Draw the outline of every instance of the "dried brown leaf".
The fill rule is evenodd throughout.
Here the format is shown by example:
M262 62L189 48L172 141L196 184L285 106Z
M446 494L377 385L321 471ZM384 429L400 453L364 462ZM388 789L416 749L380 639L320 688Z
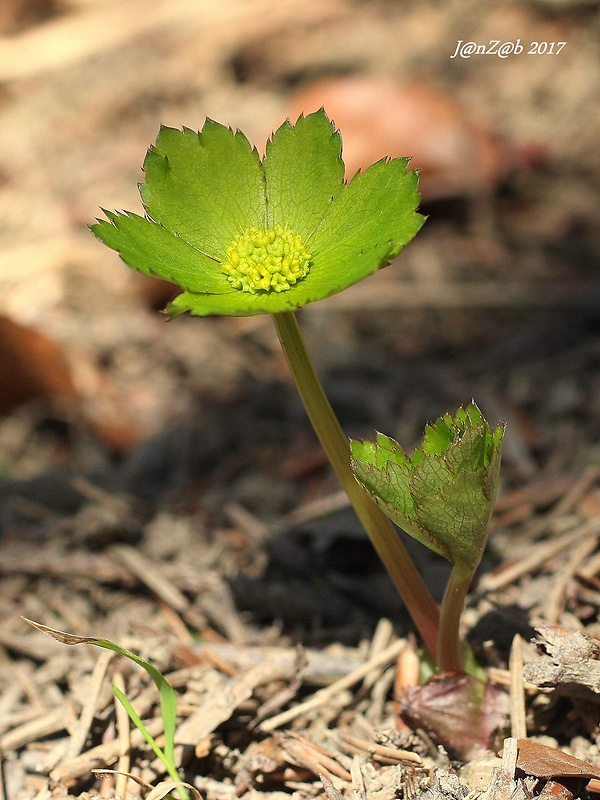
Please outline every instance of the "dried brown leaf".
M78 404L78 395L71 376L69 365L60 345L45 334L26 326L20 324L5 316L0 316L0 413L7 413L23 403L40 397L61 404Z
M22 617L24 621L31 625L38 630L63 644L70 645L74 645L83 643L94 644L98 642L98 637L80 636L67 633L33 621L25 617Z
M191 791L196 800L202 800L202 796L198 790L192 785L186 782L181 781L177 782L170 780L161 782L154 787L150 793L146 796L145 800L161 800L172 792L179 786L183 786L187 789Z
M547 653L535 661L525 664L523 674L526 681L539 687L554 688L562 694L584 698L596 702L600 702L600 647L599 643L584 632L578 631L569 631L555 626L541 625L536 628L540 636L540 643Z
M590 779L595 778L600 778L600 767L596 767L562 751L545 745L528 738L517 739L518 750L517 767L528 774L544 779L575 777Z

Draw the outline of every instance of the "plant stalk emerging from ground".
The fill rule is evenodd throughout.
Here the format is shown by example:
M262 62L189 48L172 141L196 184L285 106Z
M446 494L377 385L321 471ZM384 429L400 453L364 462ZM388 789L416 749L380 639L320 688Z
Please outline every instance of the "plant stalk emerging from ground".
M119 253L132 268L177 283L184 290L166 309L171 318L185 312L201 316L213 314L235 315L273 314L279 337L311 421L343 485L429 649L435 657L440 613L391 523L352 478L349 447L311 365L292 311L342 290L388 264L416 234L425 220L418 213L417 174L406 171L408 159L381 160L345 184L340 136L323 110L299 119L295 125L286 122L272 135L263 161L244 136L208 119L201 132L163 128L144 162L145 182L139 187L147 216L105 211L108 218L91 227L96 236Z
M389 573L397 589L404 600L416 626L432 654L436 656L438 631L437 627L438 609L422 581L414 564L389 520L356 481L350 466L350 454L348 440L344 434L315 373L304 344L295 315L291 312L283 312L273 316L280 341L306 410L316 433L330 461L358 516L370 537L374 547Z

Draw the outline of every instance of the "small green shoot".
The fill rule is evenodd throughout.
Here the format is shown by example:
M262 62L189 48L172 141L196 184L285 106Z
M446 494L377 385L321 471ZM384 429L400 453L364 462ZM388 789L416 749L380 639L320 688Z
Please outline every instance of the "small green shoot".
M463 667L460 651L459 624L465 597L475 571L480 562L489 534L489 524L496 496L505 427L502 423L492 430L473 401L465 408L460 408L454 417L447 413L426 428L421 447L409 457L397 442L379 433L375 441L351 441L352 466L357 480L386 514L400 527L427 547L448 559L453 566L442 604L437 655L438 665L442 671L460 671Z
M118 252L131 268L177 283L183 291L165 310L171 318L186 312L201 316L216 314L239 316L272 313L279 339L313 427L374 546L390 574L429 650L436 655L440 612L390 521L353 478L348 442L314 372L293 310L341 291L390 263L419 231L425 219L415 211L419 202L417 173L407 170L408 159L383 159L345 184L341 137L323 110L298 119L294 126L288 120L272 135L263 160L243 135L208 119L200 133L163 127L144 162L145 179L140 189L146 216L109 212L90 229L100 240Z
M112 684L114 694L124 707L134 725L138 728L153 751L163 764L172 781L176 784L177 791L181 800L189 800L189 795L182 783L175 761L174 743L177 706L177 693L157 668L134 653L108 640L85 636L79 636L60 631L30 620L24 619L38 630L56 640L67 645L85 644L97 646L117 653L126 657L144 669L154 681L159 693L164 732L164 750L159 747L128 699L116 685Z

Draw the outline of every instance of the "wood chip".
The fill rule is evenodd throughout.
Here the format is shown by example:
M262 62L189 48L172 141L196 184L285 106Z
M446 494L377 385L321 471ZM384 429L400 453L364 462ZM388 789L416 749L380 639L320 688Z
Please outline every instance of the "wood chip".
M118 739L92 748L70 761L59 764L50 774L51 780L56 783L67 783L90 774L93 769L110 766L118 760L121 749L121 743ZM159 716L145 722L146 729L155 739L164 731L163 722ZM141 747L146 741L140 730L136 729L131 731L131 748Z
M307 700L300 704L282 713L260 723L259 730L269 732L289 722L305 712L316 708L325 703L336 694L349 688L362 679L373 669L392 661L401 653L406 644L405 640L398 640L346 676L327 687L320 690Z
M539 544L534 548L529 556L498 572L482 576L478 588L480 592L492 592L506 586L540 567L547 561L581 540L598 536L600 532L600 518L582 525L570 532L543 544Z
M97 710L97 704L104 682L108 666L115 653L103 650L98 656L90 679L85 704L82 709L78 720L72 731L68 747L64 755L64 760L68 761L76 757L81 753Z
M125 774L129 772L130 768L131 758L130 754L131 748L131 725L128 713L115 695L114 700L118 740L120 744L120 749L117 770L120 774L117 776L115 784L115 796L125 798L128 780ZM126 692L125 681L121 672L116 672L113 676L113 684L125 694Z
M340 733L340 739L343 744L349 745L353 752L360 753L367 755L385 764L393 764L406 763L421 766L423 766L423 760L419 754L403 749L390 747L358 738L347 733Z
M57 708L40 715L26 723L5 733L0 740L0 748L5 752L17 749L43 738L49 737L69 727L73 719L72 710L68 706Z
M186 745L192 747L204 739L217 728L220 724L228 719L240 704L251 697L256 687L281 678L285 671L276 659L272 658L233 679L223 679L221 691L215 692L213 697L207 700L177 728L175 740L178 745Z
M197 648L198 655L202 657L206 655L207 661L212 661L212 654L215 653L239 670L246 670L274 658L279 664L285 679L289 680L293 677L296 661L295 651L287 647L276 647L239 645L230 643L212 643L207 646L203 645ZM307 663L303 678L305 684L318 686L329 685L358 668L363 666L365 662L355 649L346 649L341 652L321 651L307 647L304 651ZM231 667L222 671L232 673Z
M553 508L545 515L541 518L536 519L527 531L527 535L531 540L535 540L541 537L550 527L553 521L567 514L575 508L581 501L592 486L597 483L600 476L600 467L593 465L587 468L583 474L559 500Z
M543 618L552 624L557 624L561 616L567 595L568 585L587 558L596 550L600 533L595 536L591 536L578 543L564 565L557 568L552 589L547 598L543 611Z
M511 737L504 740L504 747L502 753L502 770L512 778L514 778L517 763L518 747L517 740L515 737Z
M517 633L513 639L510 654L509 664L510 670L510 712L511 730L512 738L516 739L527 737L526 720L525 693L524 689L522 639Z
M324 775L335 785L339 785L336 779L346 782L351 781L351 775L337 760L333 758L321 747L310 741L305 737L293 732L288 732L283 739L284 748L291 758L292 763L296 763L309 769L316 775Z
M185 596L162 574L159 567L135 548L125 545L119 545L111 548L111 553L137 577L140 582L148 587L161 599L180 613L187 609L189 602Z

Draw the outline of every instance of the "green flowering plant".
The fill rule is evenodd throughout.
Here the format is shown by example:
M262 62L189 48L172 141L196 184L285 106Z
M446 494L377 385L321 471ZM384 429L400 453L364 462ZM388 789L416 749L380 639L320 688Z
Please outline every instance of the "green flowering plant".
M436 653L440 612L391 522L356 481L351 469L349 445L312 366L294 313L296 309L339 292L388 264L417 233L425 219L415 211L419 201L417 173L407 171L408 159L383 159L345 183L341 136L323 110L298 119L294 126L287 120L272 136L262 160L243 135L208 119L200 133L163 127L143 164L145 178L140 191L146 215L109 212L90 229L100 240L118 252L131 268L177 283L183 290L165 311L171 318L186 312L200 316L216 314L239 316L272 313L279 339L312 425L355 509L431 653Z
M381 160L345 184L341 137L323 111L300 117L295 125L285 122L268 143L264 160L241 133L208 119L200 132L163 127L144 161L145 182L139 187L146 215L106 212L108 219L91 226L94 234L114 250L134 269L174 282L184 290L166 310L171 317L188 311L195 315L220 314L238 316L285 312L330 296L371 274L394 258L422 226L424 218L415 211L419 201L417 173L407 170L408 159Z
M356 440L351 441L352 467L357 480L386 514L405 531L426 546L451 561L452 571L442 603L437 655L440 668L444 671L458 671L463 667L460 652L459 623L465 597L475 571L481 560L489 532L489 524L496 496L505 429L504 423L491 428L474 402L464 408L460 408L454 417L447 413L426 427L421 446L409 457L398 442L380 433L375 442Z

